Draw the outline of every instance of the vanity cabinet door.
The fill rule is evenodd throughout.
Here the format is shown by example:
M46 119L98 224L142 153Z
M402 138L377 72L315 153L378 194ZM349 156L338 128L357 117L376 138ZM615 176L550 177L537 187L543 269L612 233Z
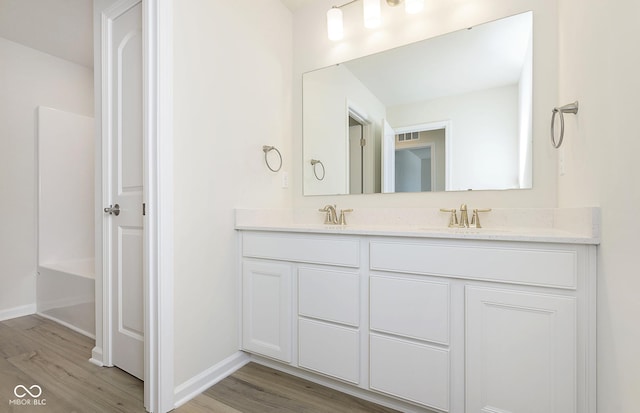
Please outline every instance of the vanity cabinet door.
M245 260L243 262L243 284L242 288L243 300L242 304L243 310L242 318L243 326L242 344L244 350L287 362L291 362L292 344L292 268L291 264L258 260Z
M466 348L465 372L466 376L466 412L576 412L576 303L574 297L466 286L466 318L465 322Z

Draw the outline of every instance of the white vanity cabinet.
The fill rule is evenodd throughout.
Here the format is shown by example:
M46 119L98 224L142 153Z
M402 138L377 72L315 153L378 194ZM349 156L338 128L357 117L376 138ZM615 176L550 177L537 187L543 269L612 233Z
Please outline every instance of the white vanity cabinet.
M595 245L548 240L499 240L366 234L339 234L274 231L241 231L243 282L243 350L281 361L294 371L321 373L317 380L325 383L328 376L333 386L406 412L532 412L595 413Z
M594 412L595 324L595 247L590 245L472 240L375 239L370 242L371 284L375 285L376 273L402 274L424 276L425 280L442 280L451 290L450 307L445 306L444 291L437 295L434 288L419 293L418 281L411 281L415 286L402 293L407 305L413 301L413 315L405 314L400 317L411 321L411 326L397 328L390 333L404 335L442 345L435 348L451 354L451 394L452 411L477 412ZM385 311L374 307L376 295L371 291L371 328L376 329L375 313ZM398 312L394 307L402 299L380 301L392 314ZM432 319L418 316L427 305L440 307L431 311ZM422 404L447 410L445 403L437 405L426 400ZM450 343L447 339L447 320L452 318ZM420 303L418 295L430 304ZM394 294L387 284L388 295ZM436 331L426 332L427 326ZM395 325L403 326L399 319Z
M246 232L242 236L243 296L243 330L242 344L244 350L286 362L302 368L354 384L360 383L360 349L361 345L360 312L361 293L360 254L360 239L352 237L314 236L302 235ZM255 278L255 266L272 269L270 275L275 278L256 289L257 282L247 278L250 274ZM264 330L274 330L270 337ZM287 278L287 268L293 276ZM262 332L258 337L255 331Z

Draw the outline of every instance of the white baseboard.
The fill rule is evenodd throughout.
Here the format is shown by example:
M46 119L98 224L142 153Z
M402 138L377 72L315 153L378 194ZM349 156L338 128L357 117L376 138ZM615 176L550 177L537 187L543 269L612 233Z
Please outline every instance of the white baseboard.
M21 317L29 315L35 314L37 309L35 302L34 304L30 304L22 306L1 310L0 311L0 321Z
M240 350L232 355L176 387L174 393L175 408L177 408L195 397L210 387L228 376L246 364L250 361L250 356Z
M105 365L103 362L103 352L101 347L95 346L92 350L92 356L89 360L91 363L100 367L104 367Z
M50 315L42 312L37 312L38 315L60 324L91 339L95 340L95 334L84 330L70 323Z

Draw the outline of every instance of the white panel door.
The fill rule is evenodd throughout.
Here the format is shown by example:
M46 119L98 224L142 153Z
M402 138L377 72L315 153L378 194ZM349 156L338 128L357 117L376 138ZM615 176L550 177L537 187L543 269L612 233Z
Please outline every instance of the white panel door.
M576 335L575 328L576 308L575 298L568 297L515 291L473 287L466 287L466 412L507 413L576 413Z
M142 3L133 1L131 7L113 19L111 24L109 57L110 73L109 91L111 96L109 128L110 178L110 203L119 205L119 215L110 214L110 236L112 303L112 363L142 380L144 371L144 322L143 299L143 175L142 50Z

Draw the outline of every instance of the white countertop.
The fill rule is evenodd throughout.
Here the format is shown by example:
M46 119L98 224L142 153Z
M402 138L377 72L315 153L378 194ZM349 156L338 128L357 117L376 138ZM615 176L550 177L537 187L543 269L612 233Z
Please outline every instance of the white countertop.
M310 211L276 210L254 210L240 209L236 210L236 230L305 233L405 237L533 242L584 244L600 244L599 219L599 208L577 208L575 209L495 210L493 218L486 217L482 222L484 228L447 228L448 217L437 210L432 209L399 211L395 208L390 214L378 209L353 211L352 222L345 226L316 223L308 223L314 220L321 222L323 215L316 210ZM393 222L393 224L379 224L375 222ZM499 226L499 222L511 224ZM409 219L398 219L398 215ZM359 220L354 218L360 212ZM366 220L365 213L371 218Z

